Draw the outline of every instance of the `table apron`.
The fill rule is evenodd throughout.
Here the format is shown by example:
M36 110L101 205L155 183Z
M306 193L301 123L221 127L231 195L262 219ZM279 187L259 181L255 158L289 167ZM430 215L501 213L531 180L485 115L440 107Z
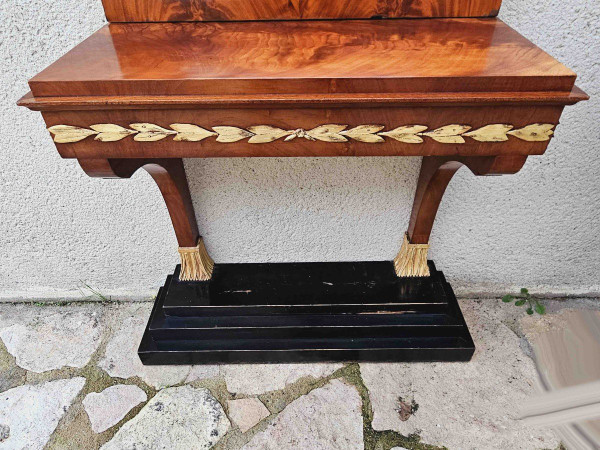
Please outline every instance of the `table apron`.
M539 155L544 153L564 107L560 105L533 105L529 106L433 107L330 108L234 109L183 109L44 111L43 116L54 137L59 153L66 158L158 158L267 157L354 156L444 156Z

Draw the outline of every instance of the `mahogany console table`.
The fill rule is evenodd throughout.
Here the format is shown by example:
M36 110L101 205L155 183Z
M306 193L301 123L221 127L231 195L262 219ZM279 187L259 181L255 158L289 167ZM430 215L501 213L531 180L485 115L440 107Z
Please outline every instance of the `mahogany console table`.
M29 81L31 90L18 104L41 112L62 158L76 158L89 176L127 178L141 167L150 173L162 192L180 248L181 262L160 291L138 354L145 364L343 360L469 360L475 348L450 285L427 257L429 237L442 196L454 173L464 165L477 175L512 174L522 168L528 156L544 154L564 107L588 98L574 83L577 75L496 18L501 0L134 0L102 0L110 23ZM214 264L201 240L181 158L235 157L376 156L418 156L424 157L408 229L394 261L272 264Z

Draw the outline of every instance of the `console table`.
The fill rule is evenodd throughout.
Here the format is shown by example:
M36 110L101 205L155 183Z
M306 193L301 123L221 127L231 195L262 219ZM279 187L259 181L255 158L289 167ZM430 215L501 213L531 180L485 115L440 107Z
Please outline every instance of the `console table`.
M451 287L427 257L429 237L443 193L456 171L465 165L476 175L512 174L523 168L528 156L544 154L564 107L588 98L574 83L577 75L495 17L502 0L416 0L408 2L366 0L102 0L109 23L28 82L31 90L18 104L40 112L62 158L76 158L88 176L127 179L140 167L149 172L161 190L177 237L181 261L158 294L139 352L144 364L197 364L219 362L280 362L334 360L469 360L475 348ZM423 156L409 227L393 261L372 262L257 264L215 264L204 246L193 209L182 158L242 157L275 157L342 156Z

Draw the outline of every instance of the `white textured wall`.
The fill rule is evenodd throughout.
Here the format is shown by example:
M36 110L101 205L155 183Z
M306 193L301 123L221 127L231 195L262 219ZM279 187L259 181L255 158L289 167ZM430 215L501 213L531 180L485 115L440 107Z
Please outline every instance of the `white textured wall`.
M89 179L73 160L60 160L39 114L14 106L18 98L28 91L26 81L101 26L104 21L100 0L2 0L0 4L2 74L0 136L0 299L82 297L78 288L85 282L116 298L151 296L177 261L176 242L160 194L148 175L139 172L130 180ZM578 84L592 96L591 101L566 109L556 135L544 157L532 157L518 175L476 178L463 168L449 186L433 232L431 254L460 294L501 293L512 287L525 286L544 293L583 294L600 292L600 167L598 62L600 51L598 29L599 15L591 0L506 0L499 16L579 74ZM419 164L419 158L299 158L291 159L258 159L186 160L186 165L201 230L216 262L391 259L396 253L408 220Z

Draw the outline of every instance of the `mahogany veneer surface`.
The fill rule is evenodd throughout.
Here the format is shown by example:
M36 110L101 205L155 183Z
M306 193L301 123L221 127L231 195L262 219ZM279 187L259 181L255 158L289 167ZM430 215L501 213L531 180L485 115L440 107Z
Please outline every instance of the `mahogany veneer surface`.
M159 22L204 21L269 20L308 19L389 17L481 17L497 15L502 0L348 0L342 1L320 0L103 0L107 19L112 22Z
M479 92L571 91L576 77L574 73L498 19L431 19L427 20L380 20L269 22L110 24L104 27L31 80L30 85L34 96L170 95L296 94L327 93Z

